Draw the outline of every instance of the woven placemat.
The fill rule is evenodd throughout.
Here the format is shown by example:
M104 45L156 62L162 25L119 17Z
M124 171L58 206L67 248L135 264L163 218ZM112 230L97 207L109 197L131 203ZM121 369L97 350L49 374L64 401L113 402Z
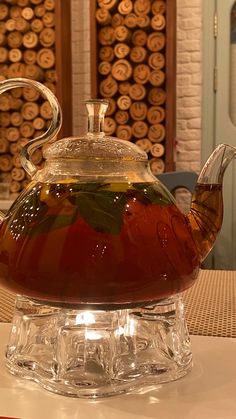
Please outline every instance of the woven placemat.
M14 307L15 301L15 294L12 293L4 289L0 288L0 322L11 322L13 314Z
M223 337L236 337L236 271L222 271L202 270L198 279L193 287L183 293L183 296L188 327L190 334L199 335Z
M197 281L193 287L183 293L183 297L188 327L190 334L197 335L228 337L236 337L236 271L220 271L202 270ZM14 294L0 288L0 322L11 322L14 308L15 295Z

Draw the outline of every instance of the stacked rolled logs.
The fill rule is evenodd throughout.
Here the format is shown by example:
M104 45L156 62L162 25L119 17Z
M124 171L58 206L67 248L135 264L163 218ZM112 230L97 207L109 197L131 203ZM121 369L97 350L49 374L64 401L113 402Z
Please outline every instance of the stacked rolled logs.
M105 130L108 135L115 135L122 139L134 142L148 153L151 169L154 174L162 173L165 168L165 105L166 97L165 82L166 14L166 0L97 0L96 18L97 22L99 90L99 96L109 100L109 106L107 116L105 120Z
M6 79L17 77L24 77L42 82L55 93L57 79L55 67L55 0L1 0L0 5L0 81ZM17 194L27 185L29 179L20 162L20 152L22 148L30 139L40 136L47 128L52 116L49 104L35 89L27 88L17 88L0 95L0 171L1 177L9 182L10 193ZM35 165L40 168L43 163L42 149L38 149L34 154L32 158Z

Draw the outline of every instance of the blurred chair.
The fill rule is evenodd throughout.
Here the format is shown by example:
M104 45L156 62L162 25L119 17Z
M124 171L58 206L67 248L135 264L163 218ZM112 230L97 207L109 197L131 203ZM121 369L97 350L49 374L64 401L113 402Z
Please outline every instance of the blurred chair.
M192 171L177 171L175 172L167 172L156 175L156 177L171 191L169 192L175 193L176 190L182 188L186 189L193 194L198 177L197 173Z

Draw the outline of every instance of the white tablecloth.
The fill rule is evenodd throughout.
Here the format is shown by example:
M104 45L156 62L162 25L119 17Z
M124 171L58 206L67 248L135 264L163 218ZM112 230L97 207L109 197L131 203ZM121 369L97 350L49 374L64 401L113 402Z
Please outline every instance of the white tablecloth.
M181 419L236 419L236 339L196 336L191 336L194 359L194 367L190 374L178 381L144 390L142 394L133 394L125 396L119 396L96 401L69 398L53 394L41 389L37 384L11 376L5 368L4 363L4 348L8 338L9 324L0 324L0 416L8 416L23 419Z

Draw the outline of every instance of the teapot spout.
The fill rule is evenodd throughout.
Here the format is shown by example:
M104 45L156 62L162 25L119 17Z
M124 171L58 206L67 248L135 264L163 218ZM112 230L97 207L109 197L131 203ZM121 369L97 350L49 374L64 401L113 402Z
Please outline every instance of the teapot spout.
M222 187L224 174L227 167L232 160L236 155L236 148L232 146L224 144L220 144L214 151L208 159L203 168L198 178L189 213L187 215L192 231L193 237L197 247L200 261L203 261L212 248L222 225L223 219L223 198Z
M213 152L210 156L202 169L198 179L197 183L206 184L222 184L225 171L229 164L236 155L236 148L232 146L225 144L220 144Z

